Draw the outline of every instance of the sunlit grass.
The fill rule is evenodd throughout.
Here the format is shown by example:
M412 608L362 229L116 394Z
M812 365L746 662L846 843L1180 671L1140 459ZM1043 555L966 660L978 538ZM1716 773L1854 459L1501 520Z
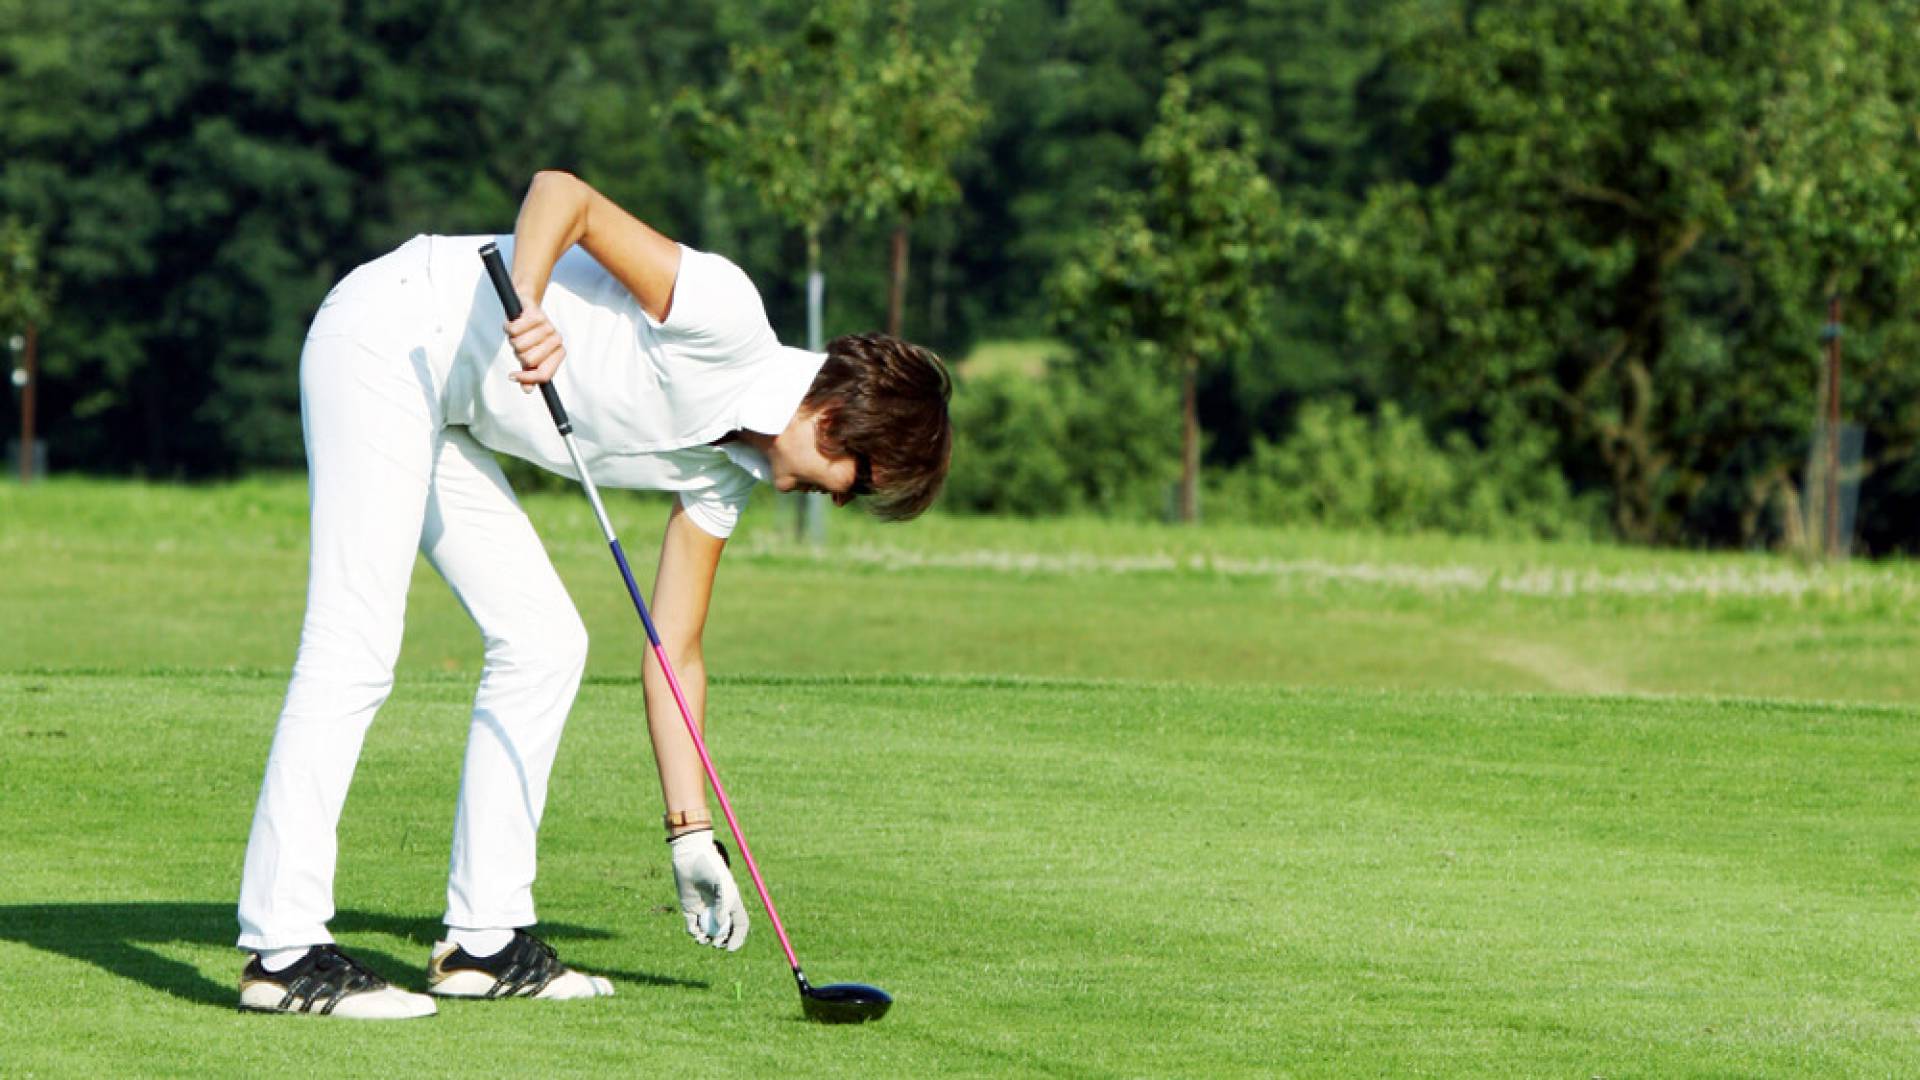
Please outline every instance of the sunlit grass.
M1002 339L979 342L965 357L953 358L955 370L966 378L1001 375L1019 375L1034 378L1044 375L1051 360L1064 352L1064 346L1053 338L1034 338L1030 339Z
M0 836L0 1044L9 1075L259 1075L287 1060L329 1060L369 1074L425 1073L463 1056L502 1072L763 1075L1900 1075L1920 1066L1912 882L1920 742L1914 710L1554 697L962 679L720 679L713 690L715 752L810 974L882 984L900 1003L880 1026L849 1032L808 1027L765 919L737 957L691 946L678 927L631 679L591 681L575 709L543 831L540 915L567 957L617 980L615 999L557 1006L450 1003L436 1019L399 1030L235 1015L231 903L260 763L283 685L278 674L0 675L6 829ZM372 732L344 821L336 930L348 945L416 989L436 924L471 679L420 674L406 681Z

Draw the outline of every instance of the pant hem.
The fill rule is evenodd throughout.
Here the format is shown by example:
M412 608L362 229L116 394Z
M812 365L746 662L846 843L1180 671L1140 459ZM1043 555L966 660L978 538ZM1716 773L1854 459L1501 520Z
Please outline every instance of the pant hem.
M524 911L499 915L480 915L465 913L459 915L449 912L442 920L445 926L471 930L502 929L516 929L530 927L536 925L537 919L532 911Z
M242 933L236 942L236 947L243 950L258 952L277 949L332 944L336 941L330 934L323 930L316 934L283 934L271 935Z

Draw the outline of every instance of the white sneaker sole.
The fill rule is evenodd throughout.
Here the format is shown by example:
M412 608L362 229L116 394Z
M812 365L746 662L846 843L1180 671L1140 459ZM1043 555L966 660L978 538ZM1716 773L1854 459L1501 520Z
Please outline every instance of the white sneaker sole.
M279 1007L286 993L284 987L268 983L254 983L241 988L239 1006L242 1011L364 1020L397 1020L423 1018L437 1014L437 1004L427 995L409 992L390 986L378 990L364 991L341 998L330 1011L324 1012L317 1008L305 1011Z
M570 1000L614 996L614 987L608 979L575 971L570 971L551 982L536 995L516 995L520 999L547 1000ZM494 977L478 971L464 970L452 973L430 986L427 993L438 997L487 999L496 982Z
M435 947L429 967L431 981L427 992L435 997L506 1000L490 996L497 982L494 976L475 970L462 969L434 978L442 959L454 951L454 946L440 941ZM614 996L615 988L607 978L570 970L548 983L538 994L514 996L519 999L544 1000L572 1000Z

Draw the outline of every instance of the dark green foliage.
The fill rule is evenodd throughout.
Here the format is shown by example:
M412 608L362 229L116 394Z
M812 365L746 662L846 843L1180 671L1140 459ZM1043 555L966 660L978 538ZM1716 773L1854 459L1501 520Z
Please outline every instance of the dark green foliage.
M166 475L300 461L294 364L307 317L336 275L415 232L504 228L529 161L546 157L553 143L537 91L552 75L551 52L530 48L516 8L415 0L371 5L311 0L148 0L139 4L84 0L71 4L6 3L0 11L10 29L0 44L0 147L8 166L0 184L0 205L46 230L50 269L64 284L44 339L57 466L134 467Z
M1814 409L1816 335L1829 293L1865 293L1855 310L1870 327L1899 321L1920 306L1920 198L1911 182L1920 160L1912 119L1920 94L1900 44L1920 11L1910 2L1856 6L1833 0L1725 0L1690 4L1628 0L1416 2L1394 10L1405 37L1392 55L1410 103L1395 121L1407 142L1444 144L1438 161L1410 163L1404 178L1372 186L1358 215L1330 222L1320 240L1350 285L1345 304L1354 336L1407 382L1409 400L1437 423L1475 425L1491 418L1565 436L1557 455L1576 482L1610 492L1616 531L1635 540L1679 540L1690 528L1728 539L1734 523L1690 517L1702 493L1744 448L1753 448L1740 481L1764 498L1767 478L1800 458ZM1910 445L1913 432L1869 400L1911 399L1914 365L1869 352L1877 383L1856 398L1882 439Z
M42 241L36 230L28 228L15 219L0 219L0 330L10 334L23 327L45 322L53 291L53 283L41 267Z

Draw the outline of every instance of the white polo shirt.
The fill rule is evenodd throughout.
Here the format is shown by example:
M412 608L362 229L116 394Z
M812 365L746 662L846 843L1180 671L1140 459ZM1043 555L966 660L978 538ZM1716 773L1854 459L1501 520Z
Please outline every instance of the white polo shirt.
M629 291L580 247L571 248L557 263L541 305L564 339L567 357L554 378L581 454L596 483L617 487L675 491L691 520L714 537L730 536L754 483L771 479L765 456L738 440L713 444L737 429L778 435L796 412L826 356L780 345L768 322L760 296L743 271L723 257L684 247L667 321L652 320ZM539 395L526 393L507 376L520 369L503 332L504 314L476 252L491 240L511 263L512 236L431 237L430 277L447 330L459 335L451 350L443 403L448 424L465 424L480 444L573 478L572 464Z

